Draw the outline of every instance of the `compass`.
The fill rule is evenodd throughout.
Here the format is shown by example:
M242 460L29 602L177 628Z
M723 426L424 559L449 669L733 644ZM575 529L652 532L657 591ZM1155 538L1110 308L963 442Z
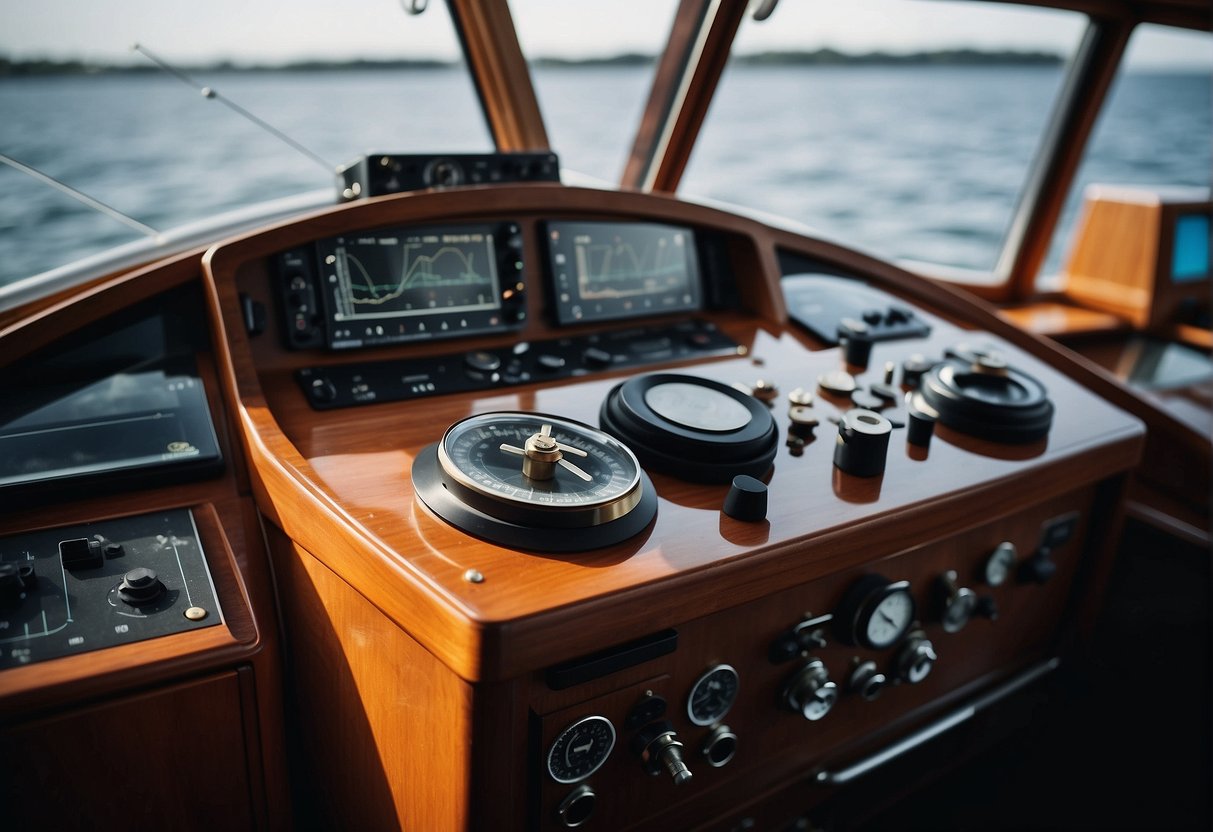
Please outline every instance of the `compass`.
M655 491L631 450L621 442L590 426L555 416L522 412L493 412L470 417L450 426L439 443L424 449L414 462L413 479L418 497L442 519L471 534L512 547L545 551L579 551L618 543L644 529L655 515L657 503Z

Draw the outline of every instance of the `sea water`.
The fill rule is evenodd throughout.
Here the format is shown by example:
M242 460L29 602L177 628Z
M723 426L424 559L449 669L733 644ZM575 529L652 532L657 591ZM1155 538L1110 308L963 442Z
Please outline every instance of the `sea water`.
M1062 77L1060 67L736 67L727 71L683 180L682 193L743 205L808 224L834 239L884 254L979 269L992 266ZM159 230L266 200L334 185L326 169L167 75L137 74L0 80L0 150ZM492 145L467 74L452 70L215 73L200 79L336 165L367 152L485 152ZM1129 73L1119 80L1079 175L1080 182L1208 185L1210 176L1210 77L1205 73ZM641 66L536 69L536 85L551 141L565 168L617 183L644 107L651 70ZM0 283L15 281L137 237L130 229L7 167L0 167ZM1058 240L1064 240L1077 208L1080 184L1068 204ZM1065 247L1058 242L1045 269L1055 268Z

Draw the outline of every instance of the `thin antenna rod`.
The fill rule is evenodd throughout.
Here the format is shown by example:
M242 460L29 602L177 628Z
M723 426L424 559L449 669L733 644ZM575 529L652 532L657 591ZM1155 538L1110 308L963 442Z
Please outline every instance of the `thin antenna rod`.
M223 96L213 88L200 84L187 74L170 65L137 42L130 47L141 54L160 68L198 91L206 98L218 101L246 119L283 141L299 152L307 156L325 169L327 173L333 174L336 167L294 139L244 108Z
M59 191L147 236L158 239L160 232L153 228L136 220L116 209L91 197L76 189L40 171L3 154L0 154L0 161Z

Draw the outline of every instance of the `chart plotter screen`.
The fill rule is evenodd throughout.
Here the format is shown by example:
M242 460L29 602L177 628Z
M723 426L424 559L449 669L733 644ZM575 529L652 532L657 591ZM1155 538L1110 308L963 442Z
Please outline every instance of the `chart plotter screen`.
M701 309L702 293L693 233L689 229L659 224L631 223L549 222L546 230L556 318L561 324L647 316Z
M483 226L382 230L332 238L317 243L321 292L327 316L330 346L338 348L497 330L513 322L503 320L503 305L520 290L519 277L501 275L503 252L498 226Z

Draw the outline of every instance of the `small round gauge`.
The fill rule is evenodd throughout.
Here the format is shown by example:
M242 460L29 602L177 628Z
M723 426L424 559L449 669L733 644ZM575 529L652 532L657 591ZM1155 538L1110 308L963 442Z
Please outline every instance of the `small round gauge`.
M556 737L547 754L547 767L549 775L557 782L567 784L578 782L588 777L600 768L607 759L615 744L616 734L613 724L604 716L593 715L584 718L567 727Z
M987 584L994 587L1001 586L1007 579L1017 559L1017 550L1014 544L1008 541L1004 541L995 548L986 561L983 572L983 576Z
M836 617L840 639L849 644L858 644L873 649L885 649L900 640L911 627L915 616L915 604L907 581L891 582L879 575L867 575L855 583L845 594Z
M707 726L717 722L724 717L736 699L739 687L739 677L737 672L731 665L721 664L713 667L704 673L693 685L688 697L687 706L688 718L696 725Z

